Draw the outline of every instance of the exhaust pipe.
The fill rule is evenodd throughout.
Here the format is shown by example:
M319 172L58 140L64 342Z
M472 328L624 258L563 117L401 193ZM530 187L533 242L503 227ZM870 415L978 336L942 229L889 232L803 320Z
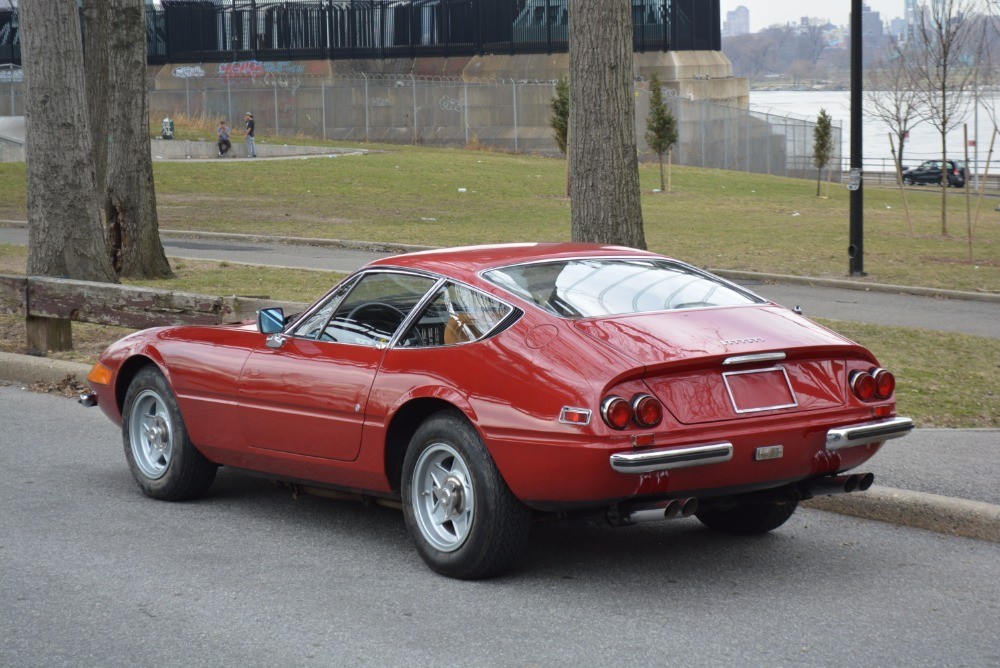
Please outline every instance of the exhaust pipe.
M613 526L627 526L641 523L686 518L691 516L697 511L698 501L695 497L685 499L674 499L651 506L628 508L613 508L606 515L608 522Z
M846 475L841 475L822 477L800 483L798 487L803 500L819 496L831 495L869 490L874 481L874 476L871 472Z
M681 516L682 508L681 502L676 499L669 501L663 514L663 519L670 520L675 519Z

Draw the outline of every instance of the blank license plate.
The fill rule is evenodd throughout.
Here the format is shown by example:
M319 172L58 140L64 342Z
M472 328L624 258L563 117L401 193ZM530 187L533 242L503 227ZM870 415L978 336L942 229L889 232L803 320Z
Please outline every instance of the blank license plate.
M798 405L785 369L778 367L774 368L723 373L724 380L735 411L739 413L747 413L796 407Z

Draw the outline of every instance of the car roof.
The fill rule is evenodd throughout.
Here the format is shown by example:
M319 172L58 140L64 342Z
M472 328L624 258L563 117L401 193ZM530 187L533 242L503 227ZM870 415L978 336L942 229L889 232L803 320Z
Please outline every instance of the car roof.
M564 260L574 258L601 257L643 257L660 258L664 256L627 247L596 244L543 242L484 245L429 250L383 258L370 263L367 267L394 267L424 270L470 282L479 272L503 266L551 260Z

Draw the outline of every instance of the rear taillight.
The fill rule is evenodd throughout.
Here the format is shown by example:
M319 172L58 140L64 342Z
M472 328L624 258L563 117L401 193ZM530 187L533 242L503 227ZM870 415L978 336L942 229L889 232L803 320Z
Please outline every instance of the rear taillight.
M894 375L890 372L884 369L876 367L868 371L854 371L850 377L850 386L854 394L861 400L866 402L889 399L894 392L896 383Z
M641 393L636 395L629 401L617 395L611 395L605 398L601 405L601 414L606 424L615 430L623 430L632 425L642 428L651 428L657 426L663 420L663 407L660 401L650 394Z
M875 396L879 399L886 399L893 395L896 382L893 373L881 368L876 368L870 372L875 382Z
M654 427L660 423L663 416L662 404L653 396L646 394L640 394L633 398L632 405L633 418L638 426L646 428Z
M860 399L867 402L875 399L876 385L875 380L870 373L863 371L854 371L850 377L850 386L855 395Z
M622 397L614 396L609 396L602 401L601 409L601 413L604 420L612 429L621 430L627 428L632 418L632 407L630 403Z

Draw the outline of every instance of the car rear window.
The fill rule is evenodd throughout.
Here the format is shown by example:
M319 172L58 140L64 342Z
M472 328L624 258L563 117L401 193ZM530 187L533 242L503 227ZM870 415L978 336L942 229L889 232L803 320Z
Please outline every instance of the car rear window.
M560 317L581 318L675 310L689 308L741 305L763 303L758 297L710 274L679 262L650 259L578 259L557 262L516 265L485 272L484 277L496 285Z

